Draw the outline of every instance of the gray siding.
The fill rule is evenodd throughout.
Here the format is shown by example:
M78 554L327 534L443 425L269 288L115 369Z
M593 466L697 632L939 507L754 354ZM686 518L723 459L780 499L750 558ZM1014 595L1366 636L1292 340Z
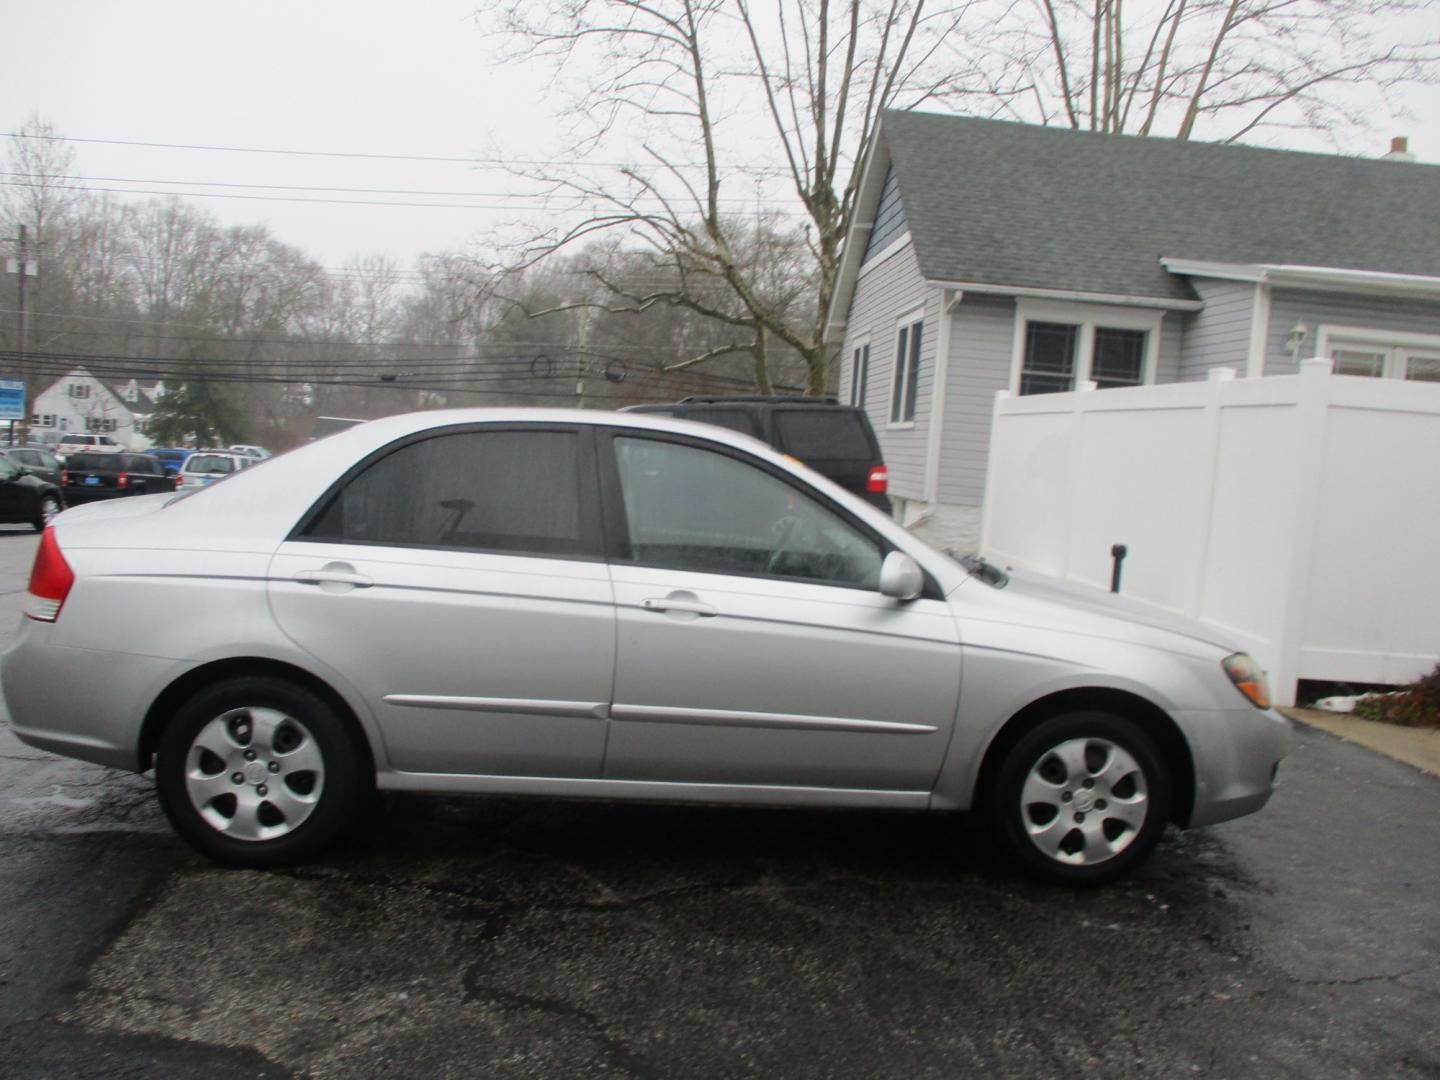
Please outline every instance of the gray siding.
M1161 383L1182 381L1184 336L1184 315L1177 312L1166 312L1162 318L1155 381Z
M928 288L919 273L913 246L908 246L884 262L868 268L859 280L850 308L841 360L840 399L848 401L851 355L857 342L869 337L870 363L865 406L880 442L889 471L891 494L916 500L923 495L923 477L931 399L933 394L939 292ZM925 303L925 312L914 426L891 428L889 416L899 317Z
M944 419L945 428L941 443L938 496L940 503L974 506L982 504L995 393L1009 385L1016 303L1012 299L966 295L953 312Z
M1309 291L1275 289L1272 294L1269 329L1266 340L1264 374L1294 374L1299 366L1287 347L1288 335L1298 320L1306 324L1311 333L1300 349L1300 360L1315 355L1320 324L1440 336L1440 303L1417 300L1403 300Z
M887 175L862 264L868 263L872 258L905 233L908 227L895 172L892 168Z
M1247 369L1256 287L1255 283L1191 278L1191 283L1205 304L1204 309L1187 317L1175 382L1204 380L1211 369L1222 366L1234 367L1242 377Z

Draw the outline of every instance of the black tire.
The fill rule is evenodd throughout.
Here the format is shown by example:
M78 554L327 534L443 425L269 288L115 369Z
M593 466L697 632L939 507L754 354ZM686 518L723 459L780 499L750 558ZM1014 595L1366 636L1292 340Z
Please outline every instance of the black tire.
M274 677L242 676L224 680L195 694L179 709L161 734L156 753L156 783L161 804L178 834L199 851L220 864L241 867L269 867L300 862L325 849L344 831L373 789L373 775L362 775L360 754L351 727L323 698L299 685Z
M35 530L42 533L51 520L65 508L58 496L52 493L47 493L42 496L37 504L36 517L32 523Z
M1030 875L1060 884L1098 884L1123 876L1150 855L1163 834L1170 812L1173 787L1165 760L1152 737L1132 720L1100 711L1080 711L1050 717L1022 736L1000 763L992 791L991 820L1010 852Z

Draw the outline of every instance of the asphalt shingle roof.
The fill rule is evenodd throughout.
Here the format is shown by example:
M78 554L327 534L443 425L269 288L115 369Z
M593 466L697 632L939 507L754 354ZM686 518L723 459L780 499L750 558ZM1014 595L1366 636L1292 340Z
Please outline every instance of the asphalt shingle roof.
M1157 260L1166 257L1235 263L1285 264L1440 276L1440 166L1140 137L1105 135L999 121L894 111L884 116L883 130L922 273L930 280L1179 299L1195 297L1182 278L1167 273Z

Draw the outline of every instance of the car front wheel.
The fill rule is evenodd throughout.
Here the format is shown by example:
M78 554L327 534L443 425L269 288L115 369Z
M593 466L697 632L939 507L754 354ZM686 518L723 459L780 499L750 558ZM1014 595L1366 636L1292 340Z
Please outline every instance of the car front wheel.
M310 857L337 839L373 780L361 775L359 755L347 724L324 699L301 686L271 677L236 677L202 690L182 706L161 735L156 754L156 782L161 803L176 830L201 853L228 866L262 867L293 863Z
M993 818L1009 848L1028 872L1047 881L1070 884L1100 883L1123 875L1150 854L1162 835L1170 813L1171 783L1163 758L1151 737L1133 721L1107 713L1086 711L1050 717L1025 734L1002 760L994 789Z

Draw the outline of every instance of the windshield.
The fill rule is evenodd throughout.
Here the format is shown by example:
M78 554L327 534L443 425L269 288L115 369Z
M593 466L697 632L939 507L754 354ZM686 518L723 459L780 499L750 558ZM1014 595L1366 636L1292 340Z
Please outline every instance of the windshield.
M115 470L121 467L118 457L112 454L78 452L71 454L67 460L67 467L71 470Z
M231 473L236 467L236 462L232 457L210 454L193 454L186 461L182 471L192 474L205 474L210 475Z

